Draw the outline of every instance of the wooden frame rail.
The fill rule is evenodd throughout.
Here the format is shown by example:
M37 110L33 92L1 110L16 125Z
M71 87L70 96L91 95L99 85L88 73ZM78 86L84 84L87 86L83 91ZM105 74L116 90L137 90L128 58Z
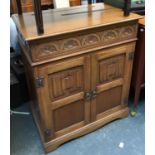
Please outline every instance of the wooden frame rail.
M34 10L36 22L37 30L38 34L40 34L44 33L43 20L41 6L41 0L33 0L34 4ZM124 12L124 16L129 16L130 12L131 0L124 0L124 9L123 7ZM18 14L21 15L22 15L22 11L21 0L16 0L18 10ZM92 0L88 0L88 4L90 5L92 4ZM104 0L99 0L102 2L104 2Z

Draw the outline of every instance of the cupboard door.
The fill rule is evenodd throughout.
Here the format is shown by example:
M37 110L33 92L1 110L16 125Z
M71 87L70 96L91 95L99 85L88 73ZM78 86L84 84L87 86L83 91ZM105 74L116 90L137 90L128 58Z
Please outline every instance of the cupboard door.
M132 64L133 55L135 44L136 43L130 43L128 44L122 45L115 47L103 50L92 54L92 84L92 88L91 88L94 93L91 104L91 120L94 121L104 117L107 111L114 108L114 109L121 108L127 102L130 83Z
M85 56L81 57L78 57L74 59L68 59L65 61L61 61L42 66L37 69L37 76L44 78L44 83L42 87L38 88L38 96L43 107L45 127L51 133L46 136L52 138L57 137L81 127L88 123L90 119L90 101L85 99L85 93L90 91L90 56Z

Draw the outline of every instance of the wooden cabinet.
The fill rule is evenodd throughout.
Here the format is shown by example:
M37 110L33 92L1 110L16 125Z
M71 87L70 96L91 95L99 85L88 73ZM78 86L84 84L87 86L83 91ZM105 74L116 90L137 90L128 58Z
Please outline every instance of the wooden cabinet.
M63 9L52 11L47 11L43 14L45 31L43 35L38 35L36 30L34 16L29 13L23 15L24 19L17 15L13 15L13 18L17 26L19 42L23 50L22 54L27 74L29 89L32 100L31 106L33 115L41 136L46 152L53 150L63 143L67 141L93 131L107 123L115 119L126 117L128 114L128 108L127 106L133 59L134 53L135 43L137 39L137 31L139 15L132 14L128 17L124 17L122 10L114 8L110 6L102 4L94 4L92 7L92 14L87 15L88 10L87 6L75 7L71 9ZM104 14L101 10L105 7ZM109 14L108 10L112 11Z
M70 0L70 6L76 6L81 5L81 0Z
M33 0L21 0L21 3L23 12L28 12L33 11ZM46 6L45 8L47 9L48 8L53 8L53 0L41 0L41 4L43 7ZM10 1L11 5L10 3L11 7L11 13L17 13L17 7L16 0L12 0ZM81 0L70 0L70 6L72 6L81 5Z
M21 3L23 12L28 12L33 11L33 0L21 0ZM17 7L16 0L12 0L10 1L11 9L12 14L13 13L17 13ZM53 0L41 0L41 5L44 6L49 6L49 7L53 4Z
M50 138L58 137L72 131L84 126L89 123L97 120L104 117L105 112L113 108L121 108L121 106L127 103L128 93L127 94L129 88L127 84L131 74L132 59L130 58L130 54L133 54L135 43L131 43L129 44L121 45L116 47L110 48L104 50L100 50L91 54L87 54L82 56L52 63L37 68L37 80L42 80L42 85L38 86L37 92L40 101L45 107L45 111L44 115L45 119L45 124L44 128L50 132Z

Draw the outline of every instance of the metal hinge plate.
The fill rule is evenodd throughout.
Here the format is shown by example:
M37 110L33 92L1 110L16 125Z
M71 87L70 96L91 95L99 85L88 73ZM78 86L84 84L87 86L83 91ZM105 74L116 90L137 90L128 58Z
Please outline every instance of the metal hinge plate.
M35 81L37 89L38 88L45 86L44 85L44 77L37 77Z

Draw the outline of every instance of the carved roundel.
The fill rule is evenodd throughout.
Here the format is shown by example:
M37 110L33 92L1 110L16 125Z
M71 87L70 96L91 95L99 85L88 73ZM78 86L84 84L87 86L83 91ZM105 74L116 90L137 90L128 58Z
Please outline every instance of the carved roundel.
M80 47L80 42L76 39L67 39L69 40L65 40L62 46L63 51L64 50L68 50L75 49Z
M91 34L86 36L85 36L82 43L84 45L89 45L98 43L100 40L99 36L95 34Z
M115 40L117 38L118 34L116 30L108 30L110 31L105 31L102 35L102 40L105 42L107 42Z

